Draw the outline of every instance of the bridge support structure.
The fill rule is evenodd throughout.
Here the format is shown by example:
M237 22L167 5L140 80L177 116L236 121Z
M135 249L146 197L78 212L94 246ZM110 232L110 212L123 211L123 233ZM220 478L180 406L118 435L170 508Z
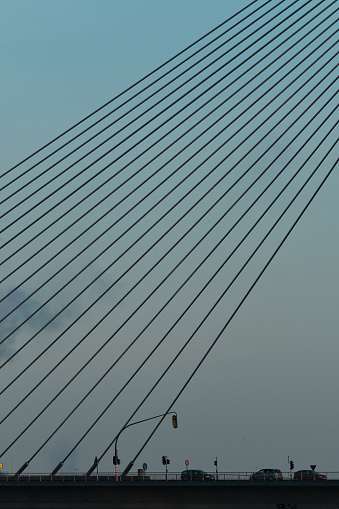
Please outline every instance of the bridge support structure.
M36 482L13 479L7 482L0 482L1 495L0 500L0 509L119 509L147 509L151 508L164 509L185 509L194 507L194 509L331 509L338 509L339 493L339 481L315 482L288 482L256 483L248 481L219 481L210 483L173 481L132 481L128 479L117 483L113 480L108 482L98 481L94 476L86 481L76 482L70 477L69 481Z

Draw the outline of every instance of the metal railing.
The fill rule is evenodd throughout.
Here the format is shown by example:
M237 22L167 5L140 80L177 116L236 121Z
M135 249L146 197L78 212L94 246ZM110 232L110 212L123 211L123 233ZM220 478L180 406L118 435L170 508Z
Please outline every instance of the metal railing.
M18 477L14 474L0 472L0 482L73 482L84 482L88 483L95 482L116 482L116 472L107 472L94 474L89 477L84 473L60 473L53 477L47 473L29 473L23 474ZM249 481L253 482L260 481L266 481L271 483L275 481L295 481L293 472L282 472L282 479L271 479L272 476L268 474L258 478L251 476L257 472L226 472L210 473L215 477L214 481ZM128 481L132 482L135 481L139 482L156 481L166 482L181 481L181 472L168 472L167 477L165 472L148 472L140 470L136 473L131 473L124 477L118 474L118 482ZM322 472L327 478L327 480L339 480L339 472L334 472ZM310 477L301 475L297 480L306 482L317 481L316 475ZM192 477L186 481L199 481L211 483L214 480L201 478L200 479Z

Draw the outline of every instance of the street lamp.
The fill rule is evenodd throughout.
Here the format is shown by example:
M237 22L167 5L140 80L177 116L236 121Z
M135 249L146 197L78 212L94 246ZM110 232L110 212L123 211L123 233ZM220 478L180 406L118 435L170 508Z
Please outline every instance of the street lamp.
M118 464L120 464L120 461L118 457L118 452L117 445L118 439L122 432L128 427L144 422L167 415L173 414L172 417L172 426L175 428L179 427L178 426L177 417L177 413L175 412L169 412L162 414L128 424L123 427L118 434L115 440L115 453L113 459L113 464L115 464L116 474L116 479L118 482ZM125 469L123 473L122 472L122 476L126 476L129 471L132 467L134 463L131 461Z

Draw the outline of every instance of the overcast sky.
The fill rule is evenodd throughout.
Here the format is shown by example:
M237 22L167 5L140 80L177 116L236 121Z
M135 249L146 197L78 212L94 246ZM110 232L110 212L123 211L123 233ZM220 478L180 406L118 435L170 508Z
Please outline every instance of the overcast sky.
M179 429L172 429L170 419L166 420L138 459L134 469L147 462L149 471L162 471L161 456L166 455L171 459L170 470L178 472L184 469L184 461L188 458L191 467L214 471L213 461L218 457L219 471L251 471L257 468L274 467L288 470L287 456L294 460L296 469L315 464L320 471L339 471L337 440L339 413L337 402L339 344L338 339L339 256L337 191L339 179L336 171L330 178L244 306L173 409L178 413ZM0 3L1 68L0 91L1 116L0 135L1 170L5 171L174 55L247 4L245 0L234 2L219 0L57 0L13 0ZM65 465L66 471L86 471L117 431L123 419L131 413L147 385L178 347L174 340L171 347L136 387L130 389L125 398ZM76 442L82 422L91 422L111 396L111 388L117 386L130 367L127 361L105 384L98 397L83 409L67 431L58 435L49 449L35 460L30 467L31 471L51 471ZM162 414L206 348L201 335L197 348L182 361L175 376L134 420ZM1 459L5 471L19 468L41 443L41 431L59 421L58 407L22 441L17 444ZM152 428L147 423L125 431L119 440L119 455L125 467ZM3 424L4 434L10 441L24 426L28 413L27 404L11 421ZM47 383L46 391L33 399L36 408L49 398L48 388L63 384L62 374ZM25 365L21 358L8 365L2 377L2 385ZM71 407L82 395L81 383L65 397L65 407ZM220 311L214 327L204 330L203 334L215 337L224 321ZM2 408L9 409L16 393L15 387L2 397ZM38 380L54 361L50 358L47 366L36 368L29 381ZM111 451L103 458L100 468L104 471L113 471ZM90 382L104 365L103 359L88 376ZM164 329L172 321L169 313L162 324ZM39 326L35 323L23 335L30 334ZM75 358L73 366L79 366L84 359ZM240 300L240 289L235 294L233 303ZM141 346L133 360L144 354ZM61 344L57 349L56 356L62 356ZM80 308L88 303L85 299L78 304ZM150 334L150 340L157 335L154 329ZM107 297L103 309L111 305ZM101 331L108 334L108 325Z

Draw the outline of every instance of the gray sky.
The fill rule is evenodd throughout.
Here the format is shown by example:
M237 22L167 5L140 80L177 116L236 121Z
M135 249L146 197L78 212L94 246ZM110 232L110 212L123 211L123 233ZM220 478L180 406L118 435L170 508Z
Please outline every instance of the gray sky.
M294 459L296 470L314 464L322 471L338 471L336 444L339 413L336 404L338 341L338 257L337 196L338 176L336 171L327 183L187 389L174 407L178 414L179 428L174 430L167 419L138 459L135 468L147 462L149 471L162 471L161 456L166 455L171 459L170 470L181 471L187 458L191 467L212 471L217 456L220 471L251 471L256 468L275 467L288 470L287 457ZM0 126L1 166L4 171L117 94L248 3L244 1L235 2L192 0L130 0L122 2L117 0L13 1L1 4L0 35L2 54L1 103L2 121ZM65 466L65 470L87 470L135 407L149 385L178 349L182 338L187 335L236 268L235 262L229 273L217 280L200 306L188 316L180 331L157 355L157 360L127 391ZM30 471L49 471L55 467L113 395L127 375L170 324L201 283L198 279L157 325L150 329L146 339L105 381L97 394L29 467ZM108 349L39 423L1 459L5 470L11 470L12 457L16 470L39 447L47 429L52 429L83 394L84 387L90 386L111 362L137 327L149 318L157 303L155 299L145 313L128 326L121 341ZM165 379L158 393L154 395L134 420L148 418L165 410L210 343L225 322L225 317L241 298L247 281L252 281L262 263L261 258L244 281L216 313L215 320L199 333L196 344L182 357L173 375ZM69 373L81 365L136 303L139 294L122 305L115 321L102 324L92 341L50 378L45 387L2 425L4 442L12 440L43 403L68 379ZM139 269L103 299L102 307L88 316L88 321L59 343L49 358L2 396L2 409L6 411L62 356L64 351L88 330L88 326L117 300L139 274ZM31 348L28 355L32 357L102 290L133 258L128 258L105 277L58 320ZM123 466L132 458L152 428L149 423L126 430L119 440L119 454ZM14 348L39 328L39 321L48 320L63 303L62 296L18 334ZM2 387L26 365L26 356L22 354L2 370L1 381ZM14 317L8 328L50 294L41 293ZM1 307L4 311L34 287L34 282L19 290ZM100 466L102 471L113 471L111 454L107 453ZM108 256L89 270L93 278L108 262ZM70 268L57 281L61 285L73 274ZM15 286L24 275L23 270L9 282ZM29 265L33 270L45 259L43 255ZM184 267L176 277L176 283L182 279L189 267ZM83 264L95 253L94 249L82 257ZM1 355L7 355L12 347L5 343ZM222 257L219 252L210 264L216 264ZM187 241L188 246L197 239L198 233ZM75 284L69 291L69 297L78 289ZM140 290L141 295L148 290L146 284ZM165 300L167 287L159 297ZM2 292L11 288L4 285Z

